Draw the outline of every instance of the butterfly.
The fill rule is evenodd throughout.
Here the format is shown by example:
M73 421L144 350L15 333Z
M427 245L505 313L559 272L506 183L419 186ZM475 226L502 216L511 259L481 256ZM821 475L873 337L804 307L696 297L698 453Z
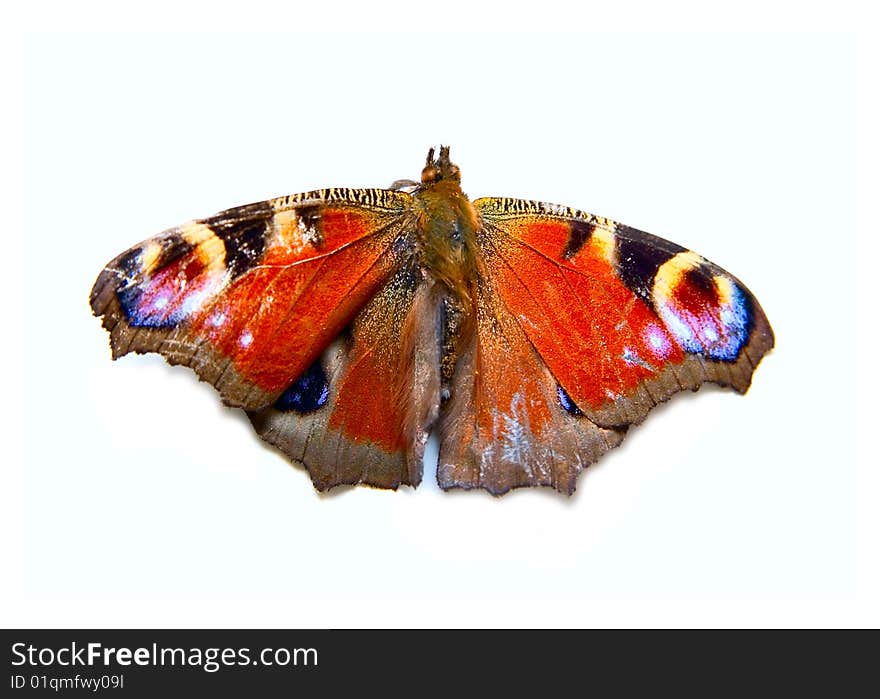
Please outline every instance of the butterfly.
M172 228L124 252L106 265L94 284L89 303L109 333L113 359L131 352L158 352L172 364L184 364L217 388L224 403L245 410L259 436L305 467L319 491L350 483L386 488L420 484L425 445L432 428L439 433L438 481L442 488L483 488L496 495L524 486L549 486L571 495L579 472L622 441L629 426L641 422L652 407L678 392L712 382L745 393L757 364L775 343L770 324L756 299L739 280L689 249L619 223L564 206L509 198L468 199L460 187L461 174L445 147L430 150L419 182L400 180L387 189L321 189L234 208Z

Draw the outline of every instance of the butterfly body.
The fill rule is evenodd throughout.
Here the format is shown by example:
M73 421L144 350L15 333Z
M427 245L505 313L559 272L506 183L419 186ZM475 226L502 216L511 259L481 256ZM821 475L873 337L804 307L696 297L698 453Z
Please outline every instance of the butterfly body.
M246 410L260 436L306 467L318 489L358 483L391 488L420 482L425 441L433 428L441 439L438 479L442 487L484 488L497 495L523 485L547 485L570 494L579 472L621 441L628 427L673 393L711 381L745 392L759 359L774 345L772 331L754 296L735 278L687 249L603 218L556 205L501 198L469 200L460 188L460 173L444 147L436 160L431 149L419 183L406 190L324 189L241 207L174 228L123 253L106 266L92 290L91 305L110 332L114 357L130 352L157 351L215 385L226 403Z

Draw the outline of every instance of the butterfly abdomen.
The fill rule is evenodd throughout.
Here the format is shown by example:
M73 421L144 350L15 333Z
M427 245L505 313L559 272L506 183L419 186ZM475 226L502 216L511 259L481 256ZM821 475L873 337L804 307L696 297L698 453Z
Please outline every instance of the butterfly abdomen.
M437 286L433 296L437 303L436 320L441 352L440 360L441 400L445 403L450 396L451 384L457 361L474 329L474 305L478 255L477 238L479 219L474 207L461 190L457 181L449 179L426 184L414 193L415 204L419 209L417 244L422 271Z

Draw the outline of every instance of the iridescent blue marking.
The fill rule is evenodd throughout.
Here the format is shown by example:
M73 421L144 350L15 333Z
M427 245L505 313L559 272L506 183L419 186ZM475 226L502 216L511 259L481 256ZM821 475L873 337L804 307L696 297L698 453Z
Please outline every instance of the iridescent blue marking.
M750 333L752 319L751 302L736 283L731 284L732 291L730 303L722 306L719 315L723 328L722 336L707 347L707 353L713 359L725 361L735 361L740 351L747 341Z
M143 250L139 248L130 251L121 256L115 265L115 272L119 285L116 292L117 300L131 327L172 327L176 324L171 318L167 318L163 312L164 305L168 303L167 297L161 297L155 301L152 308L141 308L141 300L143 293L143 287L135 281L140 277L142 266L142 258Z
M279 411L295 411L302 414L306 414L317 410L327 403L329 395L329 387L327 377L319 360L317 361L302 374L277 400L274 406Z
M166 296L159 296L149 308L142 308L140 303L144 291L136 284L125 287L117 290L117 299L131 327L153 327L157 328L168 327L175 327L178 321L175 314L165 314L164 309L169 301Z
M729 302L712 309L707 308L699 315L695 315L672 302L667 302L660 307L659 312L667 327L685 351L695 354L701 354L715 360L732 362L736 361L742 348L748 340L753 319L750 299L737 284L731 282L731 294Z
M174 328L194 312L199 309L212 290L207 287L199 291L190 293L178 307L169 312L166 308L173 299L170 293L165 293L158 296L147 306L143 305L144 290L141 285L133 284L117 291L117 298L131 327Z
M577 417L583 416L584 414L578 407L559 383L557 386L557 393L559 402L563 409L570 414Z

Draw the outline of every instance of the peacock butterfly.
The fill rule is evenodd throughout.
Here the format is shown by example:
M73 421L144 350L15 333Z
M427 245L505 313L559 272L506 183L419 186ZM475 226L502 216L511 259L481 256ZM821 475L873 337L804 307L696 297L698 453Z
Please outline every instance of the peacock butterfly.
M436 159L431 148L419 182L397 181L388 189L323 189L239 207L165 231L116 257L101 272L91 292L91 308L109 332L113 358L132 352L159 352L172 364L185 364L216 387L226 405L244 408L259 435L306 468L318 490L358 483L385 488L420 484L425 441L434 426L440 434L438 477L441 488L483 488L497 495L521 486L544 485L572 494L578 473L621 442L629 426L643 420L650 409L676 392L711 382L746 392L756 365L774 344L773 332L757 300L740 281L691 250L627 226L564 206L506 198L467 199L460 186L460 172L444 146Z

